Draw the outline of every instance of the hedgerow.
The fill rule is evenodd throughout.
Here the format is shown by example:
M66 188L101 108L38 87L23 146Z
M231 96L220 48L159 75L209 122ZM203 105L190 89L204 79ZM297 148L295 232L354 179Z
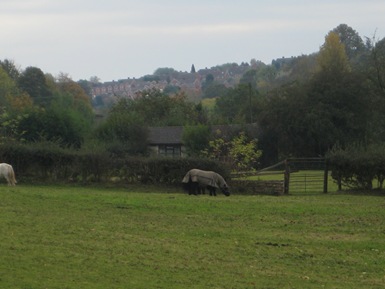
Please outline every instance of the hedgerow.
M385 176L385 146L381 145L373 145L368 147L357 146L353 146L343 149L339 147L333 148L327 155L327 159L332 172L332 176L339 186L339 190L343 186L354 189L362 189L369 190L375 187L382 189Z
M144 157L114 157L104 150L85 151L63 148L49 142L28 144L12 143L0 144L0 162L5 162L10 164L14 167L18 180L29 182L70 182L89 183L93 182L100 183L116 182L121 183L148 183L179 184L187 171L193 168L197 168L216 171L228 179L230 175L229 168L219 162L207 159L191 158Z

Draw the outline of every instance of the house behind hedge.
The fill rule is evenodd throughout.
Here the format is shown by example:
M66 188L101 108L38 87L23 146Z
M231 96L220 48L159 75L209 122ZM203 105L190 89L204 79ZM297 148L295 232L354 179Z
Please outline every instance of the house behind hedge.
M149 127L149 147L152 155L174 157L187 157L186 148L183 143L182 139L184 127L182 126L170 126L166 127ZM225 139L235 135L241 131L245 131L249 134L257 137L260 131L256 124L248 124L246 125L215 125L211 126L211 130L213 134Z
M171 126L169 127L153 127L149 128L149 144L150 150L152 155L166 156L175 157L182 157L186 156L185 148L182 142L183 126Z

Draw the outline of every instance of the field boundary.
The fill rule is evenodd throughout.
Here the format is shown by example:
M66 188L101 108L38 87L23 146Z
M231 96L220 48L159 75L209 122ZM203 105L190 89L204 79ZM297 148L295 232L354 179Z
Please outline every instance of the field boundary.
M327 162L324 158L289 158L271 166L252 172L244 172L232 174L232 177L239 178L256 176L266 178L273 178L269 180L233 180L234 185L239 188L244 186L244 190L248 190L255 194L260 193L264 194L267 192L279 195L286 195L292 192L318 192L328 193L328 182L329 174Z

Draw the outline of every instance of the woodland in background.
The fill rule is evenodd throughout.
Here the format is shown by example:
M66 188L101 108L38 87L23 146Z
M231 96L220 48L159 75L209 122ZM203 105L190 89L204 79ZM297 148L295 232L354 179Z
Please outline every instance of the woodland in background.
M317 53L276 60L269 65L253 60L236 87L229 88L217 82L213 76L208 74L202 86L202 94L198 99L193 99L178 87L165 91L154 90L139 92L134 100L117 96L114 101L101 114L94 111L95 99L90 92L91 80L74 81L64 73L56 77L36 67L21 69L11 60L0 61L0 145L12 143L23 144L50 143L54 146L71 150L93 152L99 151L106 152L113 157L147 155L148 126L181 126L198 128L193 137L183 139L191 156L203 156L218 147L218 139L228 144L239 138L242 131L234 131L234 135L207 135L207 130L201 128L216 124L237 125L256 124L256 130L244 132L243 145L254 144L252 149L258 154L259 162L253 161L254 166L270 164L288 157L323 156L334 147L346 148L352 145L356 146L383 145L385 138L385 119L383 115L385 104L385 39L361 38L354 29L345 24L341 24L326 35L324 43ZM223 146L223 151L216 154L222 157L228 155L228 146Z

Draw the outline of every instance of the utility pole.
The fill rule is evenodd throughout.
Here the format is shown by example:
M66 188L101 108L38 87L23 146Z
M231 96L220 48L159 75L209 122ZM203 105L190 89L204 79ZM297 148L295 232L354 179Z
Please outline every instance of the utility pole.
M249 103L250 119L250 124L254 123L253 122L252 107L252 87L250 81L248 84L249 92L248 90L249 94Z

